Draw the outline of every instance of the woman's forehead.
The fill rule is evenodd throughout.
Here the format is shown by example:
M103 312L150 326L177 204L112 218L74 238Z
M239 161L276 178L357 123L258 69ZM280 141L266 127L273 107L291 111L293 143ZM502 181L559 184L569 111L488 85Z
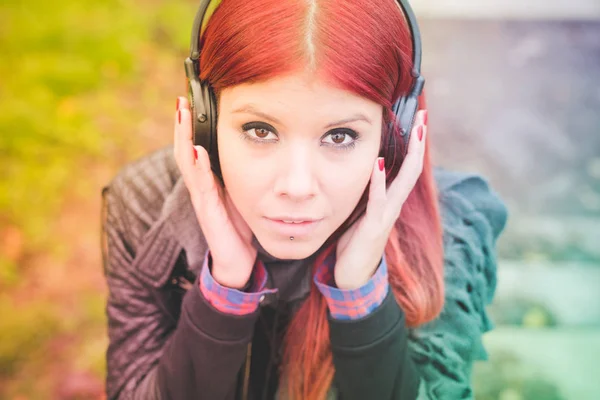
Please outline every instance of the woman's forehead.
M273 78L264 81L253 83L247 83L223 89L220 100L224 112L235 113L251 113L284 114L288 112L310 112L311 115L304 115L304 117L330 115L329 119L353 117L364 122L373 123L376 116L381 113L382 106L366 98L336 86L318 76L308 77L302 74L293 74Z

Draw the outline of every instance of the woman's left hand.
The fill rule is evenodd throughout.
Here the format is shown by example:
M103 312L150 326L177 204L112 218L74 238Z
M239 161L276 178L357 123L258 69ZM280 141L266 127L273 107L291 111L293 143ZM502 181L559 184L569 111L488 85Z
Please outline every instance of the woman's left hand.
M369 198L365 214L342 235L337 244L334 277L337 287L341 289L355 289L367 283L377 268L384 252L391 230L399 217L403 204L415 185L422 171L427 132L426 119L426 110L421 110L416 113L406 156L397 176L386 191L386 176L382 158L377 158L374 164L370 182Z

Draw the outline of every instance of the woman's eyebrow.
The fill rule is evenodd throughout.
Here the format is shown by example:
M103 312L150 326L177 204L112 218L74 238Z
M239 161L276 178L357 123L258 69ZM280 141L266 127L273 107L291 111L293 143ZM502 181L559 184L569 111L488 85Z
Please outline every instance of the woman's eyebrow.
M362 114L358 113L350 117L327 125L326 128L330 127L344 124L357 121L363 121L369 124L372 124L371 120Z
M276 118L258 110L254 106L250 105L244 105L232 111L232 113L246 113L253 114L259 117L263 118L272 122L281 125L285 125ZM372 124L371 120L360 112L349 117L329 124L324 127L329 128L335 126L357 121L363 121L369 124Z
M283 123L274 117L271 116L258 110L251 105L245 105L243 106L238 108L232 111L232 113L246 113L253 114L260 117L280 125L284 125Z

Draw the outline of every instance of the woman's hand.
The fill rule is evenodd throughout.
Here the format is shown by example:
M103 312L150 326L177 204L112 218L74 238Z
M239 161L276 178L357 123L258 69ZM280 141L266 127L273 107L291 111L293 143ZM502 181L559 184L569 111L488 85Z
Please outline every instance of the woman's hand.
M407 154L398 174L387 190L382 158L378 158L375 162L370 182L369 197L365 215L348 229L338 241L336 252L336 263L334 271L334 277L337 287L341 289L354 289L362 286L367 283L375 271L382 256L392 228L399 217L403 204L417 182L422 170L427 129L426 124L426 111L422 110L417 113L412 131ZM381 159L381 171L379 165Z
M207 151L201 146L193 146L191 116L187 99L178 96L178 108L175 118L174 141L174 153L176 162L189 192L197 218L209 247L212 258L212 276L220 284L224 286L239 289L244 287L250 278L256 258L257 252L252 245L252 232L232 202L226 191L216 180L211 170Z

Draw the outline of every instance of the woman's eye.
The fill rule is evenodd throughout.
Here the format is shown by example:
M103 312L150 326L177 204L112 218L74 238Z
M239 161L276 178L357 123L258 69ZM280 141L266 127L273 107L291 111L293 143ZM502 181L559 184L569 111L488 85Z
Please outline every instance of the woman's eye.
M273 134L274 133L264 128L252 128L246 132L252 133L253 131L254 136L259 139L267 139L267 138L269 134Z
M261 123L250 123L242 125L243 135L246 140L247 139L258 142L265 141L272 141L277 139L277 135L274 133L272 128ZM273 135L270 138L269 135Z
M349 130L339 130L328 133L324 142L329 145L340 147L346 147L352 145L359 135L354 132Z

